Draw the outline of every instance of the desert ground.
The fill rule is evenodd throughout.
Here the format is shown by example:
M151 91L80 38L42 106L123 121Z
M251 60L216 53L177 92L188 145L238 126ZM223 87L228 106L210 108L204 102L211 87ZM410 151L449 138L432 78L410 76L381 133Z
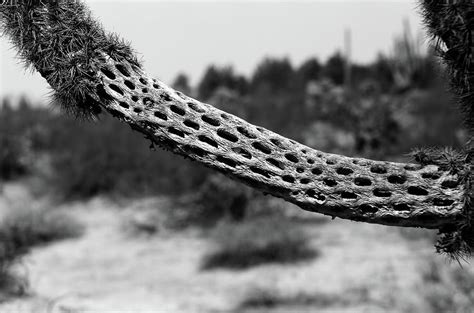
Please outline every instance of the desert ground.
M224 269L205 271L200 266L202 258L211 250L213 244L206 233L193 229L178 231L166 229L160 221L160 209L171 204L166 198L150 198L119 200L97 197L87 201L58 204L53 210L65 211L85 226L85 232L81 237L57 242L33 249L15 269L28 281L28 294L0 304L0 312L67 312L71 313L88 312L379 312L432 312L441 305L432 302L442 298L447 301L466 301L457 299L448 279L439 278L452 271L470 271L473 267L466 263L459 264L435 253L430 234L420 230L403 231L395 228L330 219L304 212L294 207L294 214L311 240L311 244L319 253L314 259L290 264L264 264L244 270ZM32 210L53 204L49 198L35 196L23 182L4 184L0 201L1 214L27 205ZM138 233L130 230L130 223L142 219L153 220L157 231Z

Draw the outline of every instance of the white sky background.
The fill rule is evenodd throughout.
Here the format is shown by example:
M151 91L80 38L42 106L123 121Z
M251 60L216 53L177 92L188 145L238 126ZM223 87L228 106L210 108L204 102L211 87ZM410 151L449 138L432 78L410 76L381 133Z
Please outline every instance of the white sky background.
M413 34L421 32L422 28L416 1L322 1L294 1L290 2L234 0L230 1L164 1L156 0L142 1L86 0L96 17L100 19L106 29L118 33L129 41L142 58L148 73L168 83L172 82L178 72L184 72L190 76L192 83L198 82L208 64L232 65L237 72L248 75L252 73L256 65L264 56L288 57L295 67L313 55L323 61L336 50L342 48L344 28L350 28L352 33L352 55L354 61L364 63L373 60L379 51L390 51L394 37L403 31L403 20L409 20ZM22 93L34 100L46 100L48 91L46 82L37 74L32 74L24 69L15 58L14 52L4 38L0 38L0 96L18 97Z

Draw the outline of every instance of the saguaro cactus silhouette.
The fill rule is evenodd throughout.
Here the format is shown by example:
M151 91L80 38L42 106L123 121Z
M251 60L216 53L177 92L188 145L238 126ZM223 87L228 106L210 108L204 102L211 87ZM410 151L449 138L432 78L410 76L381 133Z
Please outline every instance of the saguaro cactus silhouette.
M43 76L55 91L55 101L73 114L92 117L105 111L128 124L159 146L204 164L267 194L282 198L307 210L345 219L388 225L439 229L441 233L438 250L454 254L461 253L470 254L474 236L471 220L471 160L469 152L457 152L448 148L441 150L420 150L414 154L414 163L405 164L354 158L326 153L305 146L268 130L252 125L237 117L195 100L148 76L129 47L114 35L106 33L92 17L83 2L65 1L21 1L13 5L0 5L1 28L19 51L19 56ZM467 113L468 126L472 124L471 60L472 49L470 28L473 24L474 8L470 1L451 1L445 4L438 1L422 1L428 25L436 37L444 42L442 55L448 64L454 85L461 96Z

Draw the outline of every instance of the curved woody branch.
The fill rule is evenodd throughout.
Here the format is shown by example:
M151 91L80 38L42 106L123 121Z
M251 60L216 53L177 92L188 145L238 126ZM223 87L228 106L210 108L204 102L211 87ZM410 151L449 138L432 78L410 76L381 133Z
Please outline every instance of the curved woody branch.
M289 201L306 210L351 220L388 225L438 229L444 234L438 248L449 253L470 252L470 177L470 160L467 154L458 153L448 149L434 153L428 151L416 154L417 164L404 164L355 158L320 152L270 131L253 125L237 117L191 98L148 76L128 46L113 35L107 34L91 16L86 7L79 1L58 1L54 4L30 0L11 6L0 6L0 25L18 50L21 58L41 73L55 91L55 101L77 115L93 116L105 111L125 122L159 146L203 164L263 192ZM434 9L430 1L423 1L428 12ZM445 40L458 39L444 33L439 36ZM427 13L427 21L436 20Z

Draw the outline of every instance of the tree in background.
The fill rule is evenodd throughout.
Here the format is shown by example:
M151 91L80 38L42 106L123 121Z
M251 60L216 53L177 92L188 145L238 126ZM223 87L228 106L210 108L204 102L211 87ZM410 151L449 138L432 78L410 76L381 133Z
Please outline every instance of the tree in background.
M257 67L251 79L251 88L253 92L264 90L269 91L281 91L290 89L294 75L294 71L290 61L286 58L281 59L273 58L265 58Z
M220 87L225 87L237 92L242 95L247 92L247 80L242 76L235 74L233 68L230 66L219 67L214 65L210 65L205 72L205 73L198 86L198 95L200 99L206 100L210 98L216 90Z
M336 53L329 57L324 67L323 74L325 77L330 79L335 85L344 85L344 81L345 59L339 50Z
M302 63L302 65L297 69L296 74L296 78L298 86L304 90L308 82L312 81L316 81L321 78L322 66L318 59L313 57L308 59Z
M18 122L23 122L23 119L18 119L19 115L15 113L18 109L13 108L9 100L5 98L2 100L2 104L0 108L0 179L8 180L13 179L21 175L25 174L28 170L26 159L28 147L28 142L25 138L24 130L20 126ZM20 102L22 110L25 110L30 106L25 98L22 98Z
M187 75L183 73L179 73L175 79L172 85L173 88L186 94L190 94L191 92L191 88L189 83L189 79Z

